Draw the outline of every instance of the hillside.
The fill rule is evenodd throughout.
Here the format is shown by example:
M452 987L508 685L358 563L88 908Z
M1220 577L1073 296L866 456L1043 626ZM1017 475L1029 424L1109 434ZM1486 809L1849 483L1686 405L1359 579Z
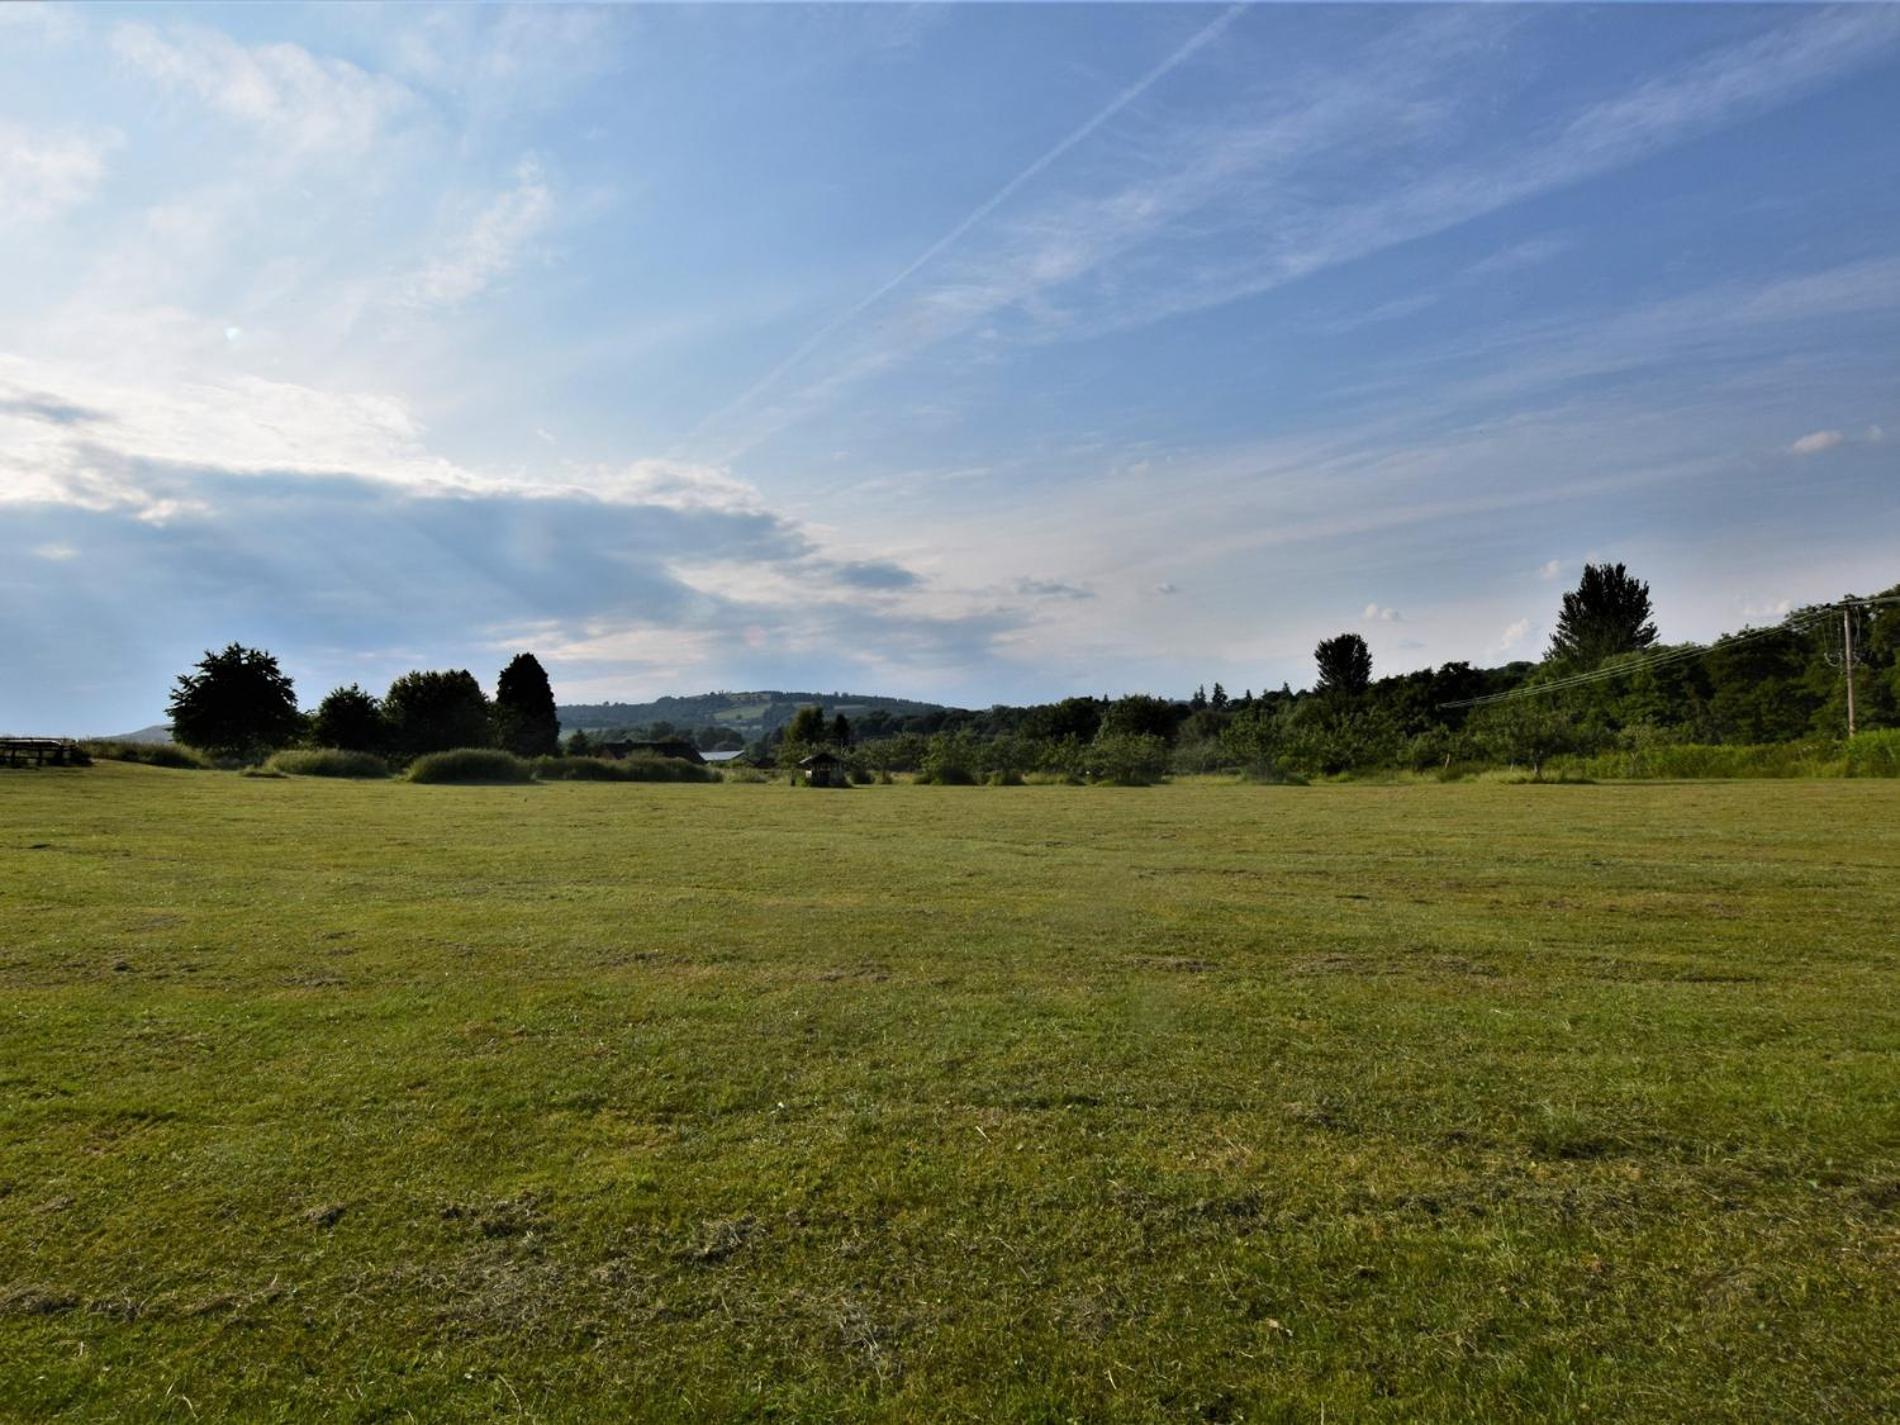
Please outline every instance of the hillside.
M897 716L921 715L941 710L943 705L907 699L839 692L827 693L763 690L743 692L715 692L691 696L666 696L650 702L561 705L557 710L564 734L583 728L590 731L649 726L662 720L684 730L712 726L728 728L750 739L788 722L799 707L818 703L830 714L841 713L854 720L878 710Z

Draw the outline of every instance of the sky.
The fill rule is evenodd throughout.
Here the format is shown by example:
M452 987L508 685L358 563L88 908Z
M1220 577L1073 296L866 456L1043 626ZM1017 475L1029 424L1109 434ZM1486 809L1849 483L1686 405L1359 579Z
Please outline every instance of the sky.
M276 652L309 706L338 683L381 689L409 668L469 667L486 685L518 649L537 653L564 702L757 687L913 696L971 706L1103 693L1307 685L1319 638L1360 631L1380 672L1540 656L1562 592L1587 560L1622 560L1651 583L1665 640L1706 639L1799 605L1900 580L1900 7L1560 6L169 7L0 7L0 731L110 734L158 721L174 676L232 640Z

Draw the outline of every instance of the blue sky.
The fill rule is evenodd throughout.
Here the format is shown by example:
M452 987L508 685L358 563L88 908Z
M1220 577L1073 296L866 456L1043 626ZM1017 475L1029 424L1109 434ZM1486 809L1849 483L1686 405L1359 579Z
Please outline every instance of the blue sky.
M380 688L409 667L468 666L486 681L517 648L535 649L569 701L760 686L881 691L978 705L1082 693L1305 684L1317 638L1362 631L1380 670L1536 655L1583 560L1620 558L1653 583L1665 638L1705 638L1796 604L1900 579L1900 7L1597 7L166 7L0 8L0 620L8 634L0 729L105 732L154 721L176 672L233 638L276 650L310 703L339 681Z

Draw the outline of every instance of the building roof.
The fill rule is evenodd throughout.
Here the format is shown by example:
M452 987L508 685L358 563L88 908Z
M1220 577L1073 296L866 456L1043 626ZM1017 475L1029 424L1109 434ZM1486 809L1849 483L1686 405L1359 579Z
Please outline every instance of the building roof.
M828 751L821 750L798 760L798 766L804 768L811 768L823 765L836 765L840 759L834 754Z

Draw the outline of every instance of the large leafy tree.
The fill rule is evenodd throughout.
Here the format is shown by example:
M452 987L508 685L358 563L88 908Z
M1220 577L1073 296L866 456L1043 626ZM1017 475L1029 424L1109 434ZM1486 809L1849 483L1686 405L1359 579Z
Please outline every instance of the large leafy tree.
M322 701L311 719L310 736L315 745L353 751L380 752L388 746L389 732L379 700L355 684L333 689Z
M1611 564L1586 564L1577 589L1564 595L1547 657L1553 662L1587 670L1614 655L1644 650L1654 644L1659 634L1653 622L1649 585L1629 574L1623 563Z
M394 681L382 702L394 748L403 755L412 757L455 748L491 746L493 737L488 700L474 678L467 670L410 672Z
M282 672L273 654L233 643L218 653L208 651L192 672L180 676L167 708L174 736L179 742L218 756L253 758L296 741L303 731L303 718L297 706L292 680Z
M1142 694L1132 694L1118 699L1103 709L1098 735L1172 738L1186 710L1179 710L1168 699Z
M502 748L524 757L552 755L559 751L559 720L550 682L540 662L530 653L522 653L513 658L499 676L494 707L497 738Z
M1361 694L1370 686L1372 666L1371 655L1363 637L1355 633L1344 633L1320 642L1314 651L1318 675L1316 691L1322 694Z
M828 728L822 707L815 705L808 705L799 708L786 726L783 738L785 743L801 747L813 747L826 741Z
M1026 736L1053 742L1068 738L1086 742L1095 736L1101 724L1103 704L1090 697L1070 697L1058 703L1033 707L1027 710L1023 722L1022 730Z

